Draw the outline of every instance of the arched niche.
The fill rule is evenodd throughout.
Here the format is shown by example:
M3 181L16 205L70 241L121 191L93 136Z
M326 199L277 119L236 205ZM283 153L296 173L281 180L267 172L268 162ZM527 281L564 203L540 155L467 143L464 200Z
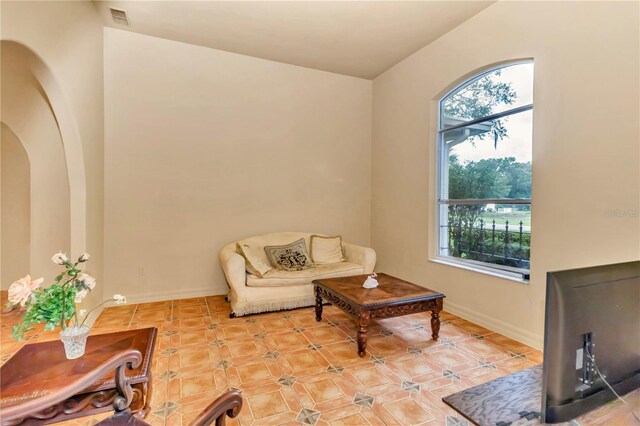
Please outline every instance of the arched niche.
M27 152L17 136L6 124L0 122L0 231L1 237L0 264L0 281L4 290L16 278L24 275L26 271L30 271L30 164Z
M49 257L57 250L69 250L73 255L85 250L86 220L86 189L85 172L82 148L76 122L65 97L50 70L36 54L24 45L11 41L1 40L2 68L2 122L9 127L23 145L30 161L31 191L31 225L30 272L50 278L56 273ZM52 233L44 245L42 237L46 232ZM1 286L5 288L10 284L3 281ZM59 234L66 232L66 239Z

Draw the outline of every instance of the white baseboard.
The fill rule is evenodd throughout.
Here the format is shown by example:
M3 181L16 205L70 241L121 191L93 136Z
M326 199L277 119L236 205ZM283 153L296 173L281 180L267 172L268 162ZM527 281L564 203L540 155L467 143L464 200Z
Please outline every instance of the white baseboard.
M218 289L218 290L207 287L208 288L193 289L149 294L133 295L127 295L127 301L129 304L133 304L172 300L189 298L211 296L224 295L228 294L228 291L222 292Z
M544 337L521 328L509 324L489 316L459 305L446 301L445 303L444 310L472 322L498 333L539 350L543 349L544 341Z

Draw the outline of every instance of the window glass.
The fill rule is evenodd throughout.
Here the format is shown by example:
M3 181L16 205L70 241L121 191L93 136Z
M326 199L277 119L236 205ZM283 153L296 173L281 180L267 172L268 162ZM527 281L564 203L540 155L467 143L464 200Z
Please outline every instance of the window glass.
M446 147L448 167L448 199L511 198L531 198L531 164L532 110L515 115L443 132L442 139ZM497 140L492 131L497 127L502 134Z
M533 100L533 63L523 63L505 67L485 73L471 79L444 98L441 103L441 128L447 128L465 122L531 104Z
M501 269L527 278L530 265L532 146L533 102L533 63L518 63L479 74L466 81L441 100L440 107L439 153L438 174L439 178L438 217L439 229L438 254L474 265Z

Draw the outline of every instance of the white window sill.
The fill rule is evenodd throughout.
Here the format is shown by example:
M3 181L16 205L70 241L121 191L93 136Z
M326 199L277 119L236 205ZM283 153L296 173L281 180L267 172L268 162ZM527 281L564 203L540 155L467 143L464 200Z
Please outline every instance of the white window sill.
M429 259L429 261L440 264L454 267L479 273L499 278L516 282L522 284L529 284L530 280L517 277L514 273L509 272L487 267L478 266L464 262L459 262L449 258L437 257Z

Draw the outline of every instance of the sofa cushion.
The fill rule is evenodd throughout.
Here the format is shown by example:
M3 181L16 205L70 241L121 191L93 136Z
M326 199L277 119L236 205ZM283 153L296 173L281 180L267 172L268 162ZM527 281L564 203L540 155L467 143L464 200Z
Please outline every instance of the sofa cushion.
M299 271L308 269L312 267L312 263L306 247L305 240L302 238L286 245L270 246L265 246L264 249L271 264L275 269L285 271Z
M263 251L262 247L256 247L246 242L236 243L236 252L244 257L246 270L250 273L259 277L272 269L270 265L264 261L262 256L260 255Z
M312 235L310 238L310 253L312 261L316 264L328 264L342 262L345 260L343 255L342 246L342 241L341 236L330 237L321 235Z
M346 262L339 262L339 263L316 265L312 268L300 271L281 271L274 269L264 274L262 278L252 275L247 276L246 285L252 287L290 286L310 284L314 279L329 278L363 274L365 269L362 265Z
M282 245L304 238L308 248L310 243L310 237L313 233L291 232L280 232L278 233L274 233L255 236L237 241L238 244L247 244L256 249L255 256L271 267L271 264L264 249L265 246Z

